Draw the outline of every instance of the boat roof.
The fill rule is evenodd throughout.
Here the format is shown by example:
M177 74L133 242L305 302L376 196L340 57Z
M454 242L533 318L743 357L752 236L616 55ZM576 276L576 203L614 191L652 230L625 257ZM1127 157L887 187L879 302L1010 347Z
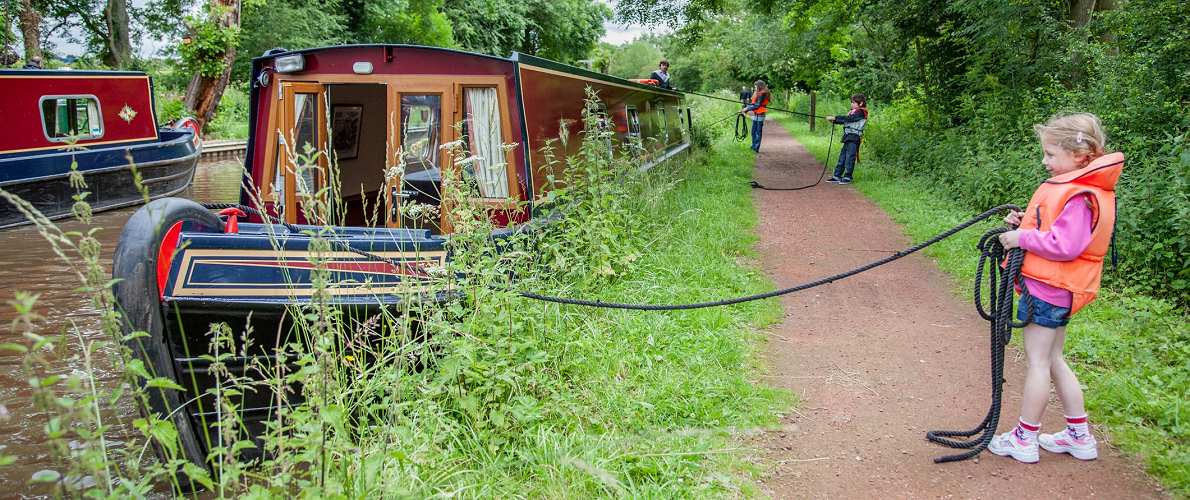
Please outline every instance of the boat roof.
M99 77L106 76L126 77L133 76L147 76L145 72L133 71L92 70L52 69L0 69L0 75L9 76L73 76L95 76Z
M279 49L272 49L253 59L253 67L264 61L287 55L317 53L345 49L389 48L398 49L416 49L446 52L488 59L516 64L521 63L545 68L597 80L654 92L680 96L680 92L640 83L539 57L517 52L513 52L509 58L456 49L430 46L403 44L347 44L292 50L273 51Z

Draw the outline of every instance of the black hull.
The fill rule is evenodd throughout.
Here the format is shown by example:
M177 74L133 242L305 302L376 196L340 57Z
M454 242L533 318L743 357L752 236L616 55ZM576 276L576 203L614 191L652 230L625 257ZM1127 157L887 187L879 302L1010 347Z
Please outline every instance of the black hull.
M127 164L98 170L82 171L87 187L80 190L71 186L69 174L20 182L13 182L0 187L28 202L49 219L57 219L69 216L74 202L73 196L80 191L90 192L86 199L91 206L93 212L97 212L141 204L147 201L135 182L132 170ZM200 154L196 151L181 158L160 160L136 165L150 200L173 195L185 190L191 184ZM0 229L29 224L29 220L12 204L6 201L0 201Z

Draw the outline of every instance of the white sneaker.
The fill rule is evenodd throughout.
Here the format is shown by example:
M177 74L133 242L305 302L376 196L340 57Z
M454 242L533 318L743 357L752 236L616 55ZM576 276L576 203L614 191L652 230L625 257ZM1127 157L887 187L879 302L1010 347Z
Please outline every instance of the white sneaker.
M987 450L995 454L1002 456L1009 456L1023 463L1035 463L1039 461L1038 442L1027 440L1018 435L1015 428L1005 433L995 436L989 444Z
M1062 431L1054 434L1039 434L1038 439L1040 447L1054 453L1068 453L1079 460L1092 460L1097 458L1097 442L1091 434L1083 434L1074 429L1068 427Z

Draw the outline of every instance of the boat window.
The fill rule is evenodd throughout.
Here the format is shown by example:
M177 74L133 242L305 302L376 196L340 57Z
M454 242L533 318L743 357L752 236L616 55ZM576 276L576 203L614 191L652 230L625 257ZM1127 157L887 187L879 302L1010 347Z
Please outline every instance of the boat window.
M44 127L43 131L48 140L56 142L63 142L73 140L87 140L99 138L103 135L103 124L98 101L95 96L47 96L41 98L41 114Z
M604 140L604 144L609 156L613 153L613 148L611 139L612 121L609 115L606 104L601 101L588 104L588 112L592 114L598 127L598 131L602 134Z
M416 172L431 169L437 165L441 111L441 97L437 95L413 95L401 94L401 143L402 155L407 173Z
M640 137L640 124L637 109L630 105L627 109L627 114L629 131L629 135L635 137Z
M294 128L294 166L298 171L296 191L300 193L312 193L317 189L315 185L315 172L317 168L318 136L316 111L318 94L312 93L295 93L293 102L295 119ZM308 146L310 153L306 153Z
M279 154L274 157L276 158L274 167L275 177L273 183L271 192L272 202L276 205L278 214L281 214L285 204L286 193L285 192L285 169L281 168L280 161L281 155ZM282 136L278 133L278 142L277 147L279 152L281 147L284 147Z
M656 122L659 138L662 144L664 145L669 143L666 107L660 104L655 107L656 112L654 114Z
M463 174L476 180L481 196L485 198L507 198L509 194L508 169L502 137L500 106L495 88L488 87L464 88L464 104L465 108L464 135L472 161L463 164Z

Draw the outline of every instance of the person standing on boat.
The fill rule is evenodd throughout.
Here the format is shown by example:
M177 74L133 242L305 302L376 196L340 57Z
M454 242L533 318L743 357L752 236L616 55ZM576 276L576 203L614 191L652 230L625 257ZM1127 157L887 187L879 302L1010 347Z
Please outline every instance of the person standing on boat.
M660 59L658 70L652 72L649 78L657 81L660 88L667 89L673 89L668 71L669 63L666 59Z
M770 101L770 93L768 88L763 80L757 80L754 84L754 89L749 103L739 112L742 114L751 114L752 120L752 126L751 130L752 138L752 150L758 154L761 141L762 132L768 105Z
M25 65L24 65L22 69L43 69L43 59L39 56L34 56L29 58Z

